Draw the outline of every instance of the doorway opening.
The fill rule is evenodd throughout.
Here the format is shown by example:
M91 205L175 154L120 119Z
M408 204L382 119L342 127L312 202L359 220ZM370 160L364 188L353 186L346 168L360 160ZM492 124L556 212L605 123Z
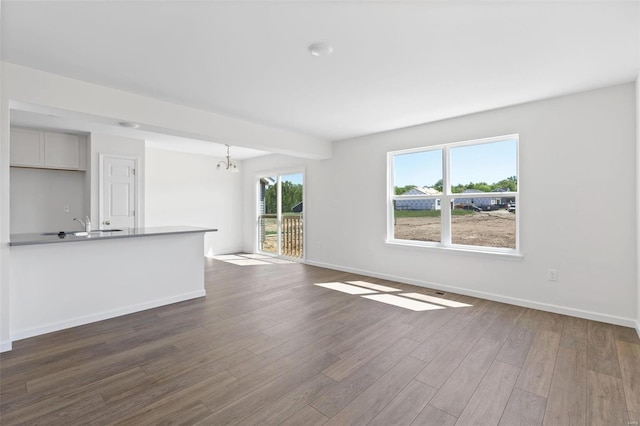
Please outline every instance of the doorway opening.
M304 215L303 211L304 195L304 176L302 172L287 174L280 174L258 178L258 239L257 244L258 252L296 259L304 259Z

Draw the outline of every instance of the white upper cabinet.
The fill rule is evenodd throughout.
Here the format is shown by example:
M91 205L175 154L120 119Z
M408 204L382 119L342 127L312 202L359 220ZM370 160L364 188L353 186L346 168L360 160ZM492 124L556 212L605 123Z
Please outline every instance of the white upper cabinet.
M11 165L17 166L44 167L45 148L44 141L44 132L35 130L12 128L10 132L11 145L10 146L10 161Z
M54 168L75 169L79 169L80 163L80 151L79 153L80 144L78 135L57 133L45 132L44 136L45 156L45 166Z
M74 170L86 170L86 145L83 138L79 135L29 129L11 128L10 155L12 166Z

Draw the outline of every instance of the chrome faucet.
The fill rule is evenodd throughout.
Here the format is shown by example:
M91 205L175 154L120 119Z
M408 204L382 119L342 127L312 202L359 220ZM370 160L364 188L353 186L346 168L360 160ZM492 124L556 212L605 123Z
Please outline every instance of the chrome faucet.
M91 222L89 217L87 215L84 222L79 219L75 218L72 220L79 222L84 228L85 232L91 232Z

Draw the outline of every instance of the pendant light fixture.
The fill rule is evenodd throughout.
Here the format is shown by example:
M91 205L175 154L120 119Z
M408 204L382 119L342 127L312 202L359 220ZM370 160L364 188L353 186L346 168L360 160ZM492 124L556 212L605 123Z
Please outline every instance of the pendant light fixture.
M232 161L230 157L230 147L227 143L226 148L227 146L227 153L226 160L218 162L217 166L218 170L223 169L230 172L239 172L239 170L236 162Z

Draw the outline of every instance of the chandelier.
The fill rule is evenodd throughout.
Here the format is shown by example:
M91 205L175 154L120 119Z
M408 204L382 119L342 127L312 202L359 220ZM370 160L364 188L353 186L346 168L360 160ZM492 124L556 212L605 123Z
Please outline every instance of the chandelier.
M230 151L229 153L230 148L228 144L226 145L227 149L227 153L226 160L218 162L217 167L219 170L223 168L227 171L232 172L239 172L239 170L236 162L232 161L230 157Z

